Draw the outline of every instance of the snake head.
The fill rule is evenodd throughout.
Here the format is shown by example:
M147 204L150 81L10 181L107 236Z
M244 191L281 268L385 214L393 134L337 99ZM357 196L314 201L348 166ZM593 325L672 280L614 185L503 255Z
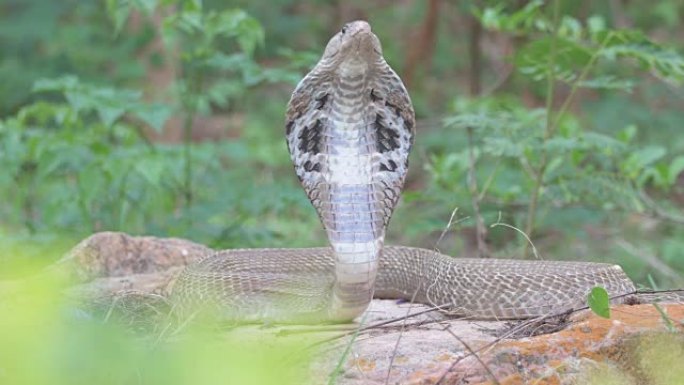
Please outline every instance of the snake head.
M372 32L370 24L365 21L358 20L345 24L340 31L331 38L327 45L323 55L320 61L333 61L336 65L348 60L361 62L372 63L382 58L382 50L380 42L376 35Z

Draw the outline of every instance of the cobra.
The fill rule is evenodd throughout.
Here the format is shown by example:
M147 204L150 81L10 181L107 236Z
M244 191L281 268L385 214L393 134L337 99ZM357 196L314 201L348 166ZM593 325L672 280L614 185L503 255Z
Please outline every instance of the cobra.
M408 167L408 160L415 133L414 112L409 95L401 80L384 59L380 42L367 22L357 21L347 24L330 40L319 62L301 81L293 92L286 114L286 138L294 169L326 232L330 246L322 248L262 249L236 249L217 252L186 268L173 287L173 297L183 309L202 303L219 313L222 318L246 322L272 321L293 323L348 322L363 313L373 297L411 299L431 305L439 305L454 314L471 317L508 319L532 317L582 304L591 287L601 285L612 295L631 293L635 287L619 266L596 263L451 258L429 249L384 245L385 232L402 190Z

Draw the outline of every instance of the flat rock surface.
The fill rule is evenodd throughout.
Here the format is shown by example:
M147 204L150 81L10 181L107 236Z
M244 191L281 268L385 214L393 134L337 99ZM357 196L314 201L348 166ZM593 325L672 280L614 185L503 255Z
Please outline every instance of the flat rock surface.
M497 340L497 336L514 326L509 323L487 321L441 320L435 323L431 316L408 321L402 331L401 324L359 332L344 363L344 372L340 379L340 384L515 384L563 384L578 383L587 370L604 365L626 373L641 371L634 361L635 342L644 337L666 332L670 341L681 349L677 354L684 354L684 304L662 305L662 309L669 321L651 304L635 305L622 305L612 308L612 319L601 318L587 311L573 314L567 327L558 332L531 337ZM407 305L397 305L390 301L375 300L369 314L376 310L383 315L373 319L370 323L395 316L405 316ZM349 339L329 344L337 346L337 356ZM414 305L410 312L426 309L421 305ZM682 381L678 384L684 384L684 369L680 369Z

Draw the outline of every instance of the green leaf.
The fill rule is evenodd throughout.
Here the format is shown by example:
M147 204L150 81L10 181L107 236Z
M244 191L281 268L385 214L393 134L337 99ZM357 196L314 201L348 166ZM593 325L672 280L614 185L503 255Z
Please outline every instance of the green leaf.
M117 106L105 105L99 105L95 107L101 121L108 127L110 126L126 112L125 108Z
M136 116L152 127L155 131L160 132L172 113L172 108L165 104L156 103L152 104L144 104L135 108L133 112L135 116Z
M607 291L602 287L597 286L592 289L588 296L587 301L588 305L593 312L597 315L601 317L609 319L610 317L610 300Z
M567 15L563 15L562 19L558 30L559 36L570 39L575 40L579 40L582 35L582 26L580 22L576 19Z
M146 179L148 183L155 187L159 185L162 176L165 170L165 164L163 159L159 157L155 156L151 156L144 159L137 163L136 163L135 167L136 171L142 175Z
M666 150L660 146L648 146L634 152L623 162L622 167L626 175L631 178L637 178L642 171L666 155Z
M52 79L39 79L35 81L32 90L34 92L64 91L77 88L79 85L79 81L77 77L72 75L66 75L61 77Z
M183 2L182 0L183 7L183 11L186 12L201 12L202 10L202 0L184 0Z
M135 4L138 9L142 9L144 11L149 15L151 15L156 8L157 6L157 0L135 0Z
M655 75L667 81L678 83L684 80L684 58L674 50L658 44L652 41L640 31L629 30L627 31L612 31L612 37L608 42L605 48L600 51L601 55L606 59L613 60L620 58L634 59L638 63L644 68L650 71Z
M107 186L107 184L104 180L101 164L93 164L78 172L78 181L80 193L79 197L88 207L93 202L99 198L102 198L103 193Z
M478 18L484 27L488 29L518 33L529 31L540 24L544 24L539 16L541 13L544 2L540 0L534 0L528 2L524 7L519 10L505 15L503 5L499 5L495 7L489 7L482 10L475 9L474 15Z
M667 186L667 165L663 163L659 163L654 166L650 166L644 169L640 176L636 180L638 186L644 186L647 182L651 182L654 185L658 187L663 188Z
M677 180L679 174L684 171L684 156L678 156L671 162L668 168L667 183L669 186L673 186Z
M638 131L637 126L631 124L627 126L617 134L617 139L626 144L631 142L635 137Z
M595 35L606 30L606 23L605 19L601 16L597 15L591 15L587 20L587 26L591 35Z
M107 0L106 5L107 13L112 20L114 24L114 33L117 37L121 30L128 19L131 11L130 1L126 0Z
M570 83L577 79L579 71L591 60L592 53L591 50L569 39L561 38L554 39L547 36L533 41L525 45L517 52L514 60L516 65L520 71L538 81L546 79L550 72L549 63L549 57L551 52L555 52L555 56L554 61L555 65L554 74L556 79ZM555 51L550 47L555 44Z
M630 80L626 79L620 79L611 75L606 76L601 76L591 79L589 79L578 82L578 86L585 88L602 89L607 89L620 90L628 92L631 92L634 86L634 82Z
M79 111L87 109L92 106L92 99L90 96L78 91L65 91L64 95L66 99L69 104L75 111Z

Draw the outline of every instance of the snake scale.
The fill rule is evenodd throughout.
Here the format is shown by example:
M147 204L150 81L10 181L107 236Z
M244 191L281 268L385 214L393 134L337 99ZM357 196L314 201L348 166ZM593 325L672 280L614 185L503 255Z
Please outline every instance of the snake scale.
M297 176L317 212L326 231L330 248L236 249L217 252L187 267L177 280L172 294L182 309L203 303L227 319L249 322L267 321L293 323L348 322L366 310L373 297L407 299L431 305L440 305L453 314L479 318L513 319L533 317L583 304L590 288L600 285L612 295L634 292L634 285L617 265L594 263L452 258L431 250L400 246L384 246L385 231L400 195L408 167L408 157L415 135L415 118L410 98L401 80L385 61L379 41L366 21L355 21L345 25L329 42L320 61L301 81L293 92L286 114L287 143Z

